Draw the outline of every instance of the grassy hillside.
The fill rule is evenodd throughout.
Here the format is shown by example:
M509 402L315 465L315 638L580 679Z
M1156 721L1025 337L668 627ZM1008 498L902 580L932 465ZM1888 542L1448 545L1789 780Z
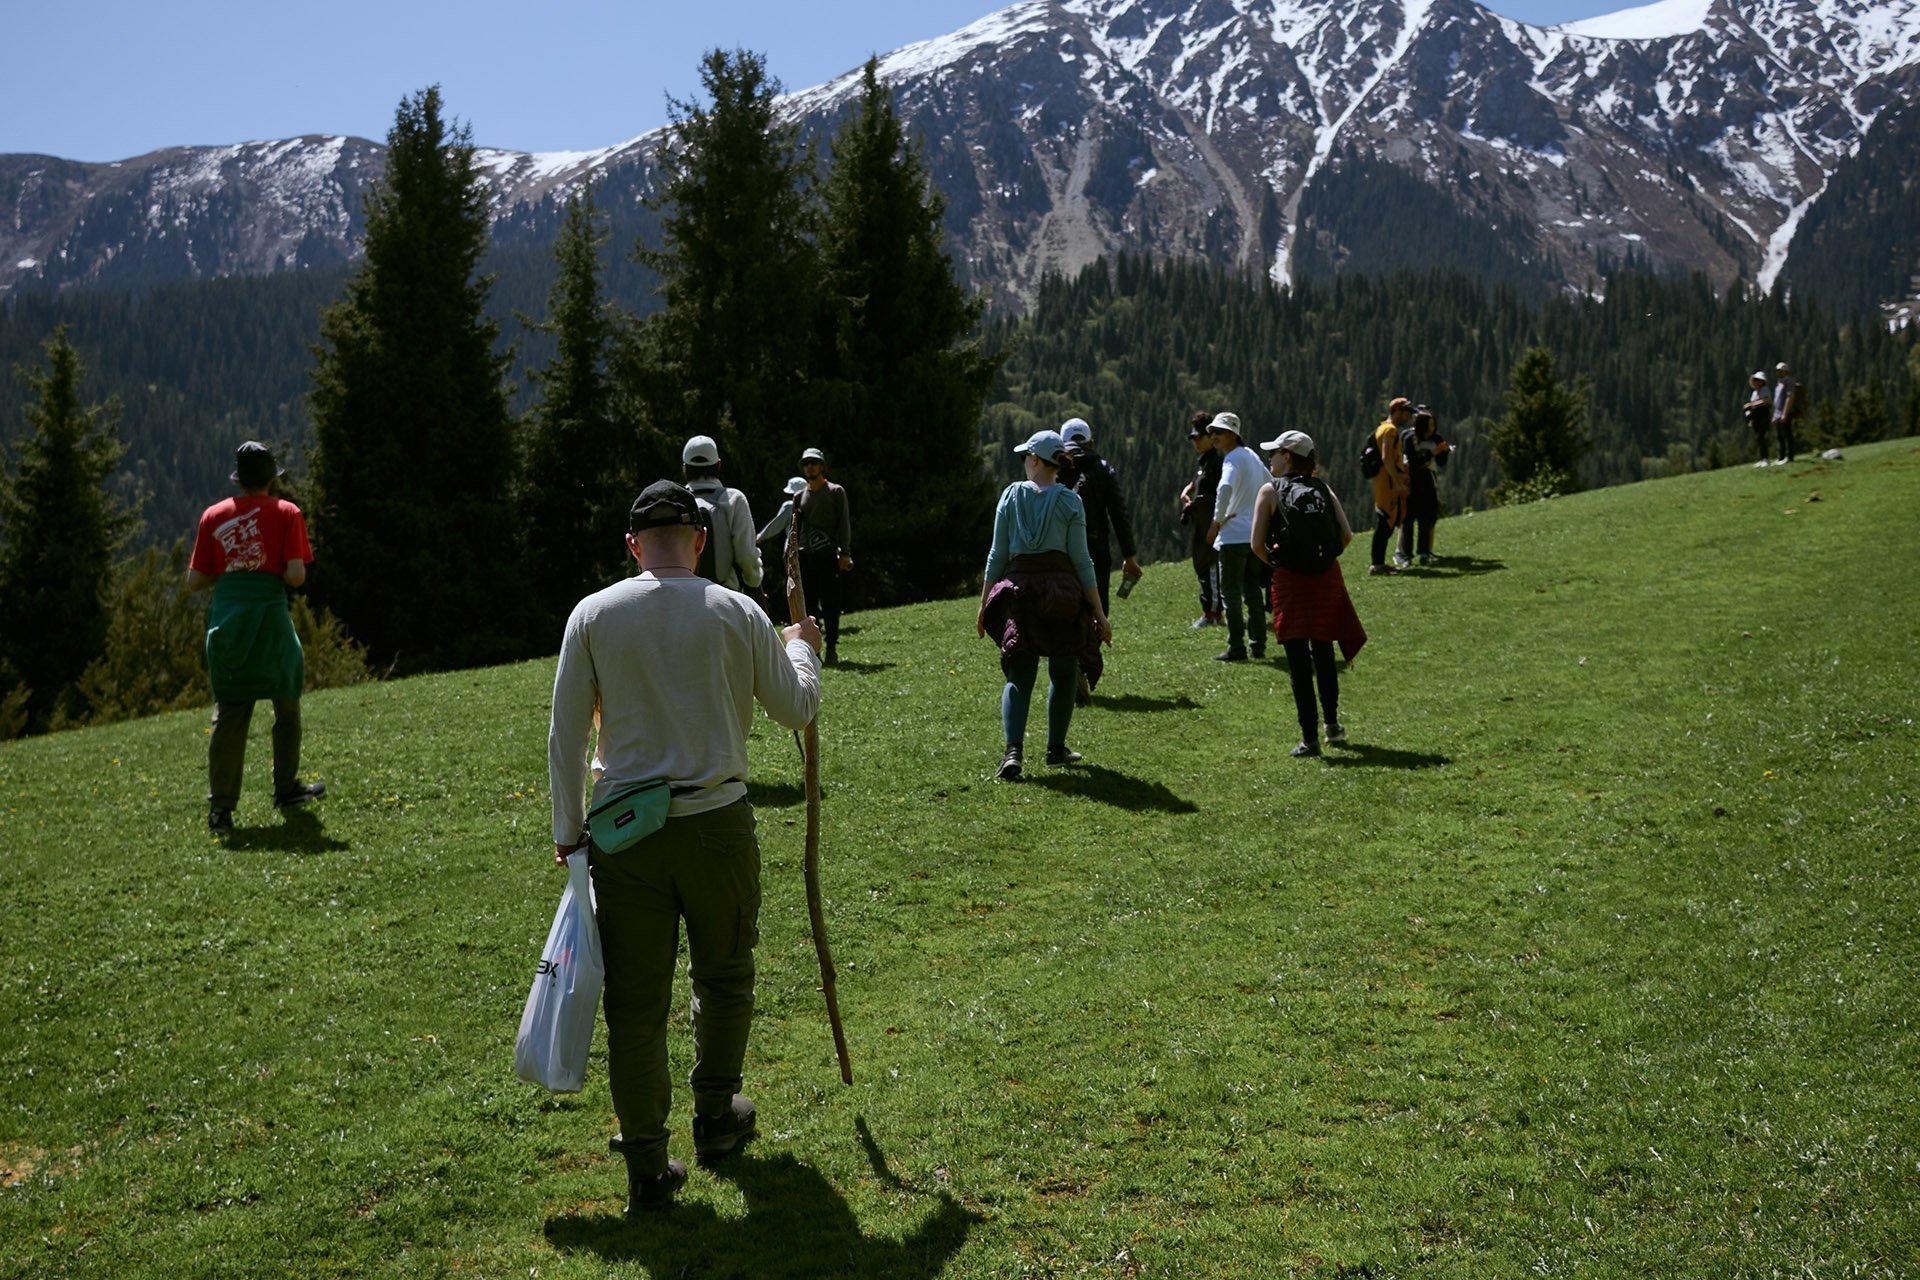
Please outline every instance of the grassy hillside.
M1213 664L1219 632L1193 632L1189 571L1159 564L1117 612L1110 676L1073 729L1085 765L996 784L998 667L964 600L854 616L826 690L824 875L856 1084L838 1084L801 902L798 760L791 740L763 722L752 745L766 865L759 1017L747 1067L764 1132L730 1167L696 1172L671 1216L626 1226L600 1048L584 1094L552 1099L512 1079L510 1042L562 879L547 855L547 662L360 687L308 700L308 761L331 789L313 815L283 825L266 806L267 716L258 717L238 835L218 844L203 833L204 717L186 714L0 746L5 928L0 939L0 1276L1003 1276L1898 1276L1913 1266L1920 1220L1916 749L1920 446L1910 440L1853 451L1844 463L1699 474L1442 523L1442 569L1372 580L1346 560L1371 642L1342 684L1351 748L1299 762L1284 668ZM673 1151L691 1159L683 1088ZM683 1082L690 1046L676 1022L673 1072Z

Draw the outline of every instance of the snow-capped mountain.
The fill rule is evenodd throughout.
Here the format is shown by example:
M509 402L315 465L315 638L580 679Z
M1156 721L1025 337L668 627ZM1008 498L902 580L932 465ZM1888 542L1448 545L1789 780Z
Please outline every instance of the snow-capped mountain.
M1025 0L952 34L886 54L880 63L947 199L954 248L972 279L1006 301L1025 297L1046 269L1072 269L1118 247L1207 256L1286 280L1306 271L1382 265L1366 230L1376 201L1416 199L1436 232L1421 254L1446 263L1449 229L1493 228L1527 269L1576 283L1605 256L1770 283L1785 265L1796 227L1844 159L1872 141L1875 124L1920 85L1920 0L1671 0L1553 29L1512 22L1469 0ZM310 137L221 148L178 148L109 166L30 156L0 157L0 291L25 281L101 283L283 269L350 255L363 185L380 171L382 147L359 139ZM480 152L498 214L509 227L598 172L629 194L644 190L657 132L588 153ZM810 129L828 129L858 90L858 72L788 96L787 109Z

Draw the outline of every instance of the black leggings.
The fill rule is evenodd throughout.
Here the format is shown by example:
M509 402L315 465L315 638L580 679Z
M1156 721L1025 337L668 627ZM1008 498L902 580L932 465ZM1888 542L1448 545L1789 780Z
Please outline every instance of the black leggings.
M1315 701L1315 685L1318 685L1319 701L1329 725L1338 723L1338 701L1337 672L1332 641L1322 640L1290 639L1282 642L1288 661L1292 688L1303 741L1317 741L1318 729Z

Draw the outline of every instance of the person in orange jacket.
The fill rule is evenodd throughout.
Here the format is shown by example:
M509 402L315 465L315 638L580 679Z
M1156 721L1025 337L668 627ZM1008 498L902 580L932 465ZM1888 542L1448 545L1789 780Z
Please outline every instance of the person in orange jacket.
M1406 397L1396 397L1389 404L1387 417L1375 428L1368 446L1366 466L1371 470L1377 458L1378 469L1372 471L1375 525L1372 540L1369 573L1376 575L1396 572L1386 562L1387 547L1395 529L1406 517L1406 506L1411 484L1402 451L1400 435L1411 417L1411 403Z

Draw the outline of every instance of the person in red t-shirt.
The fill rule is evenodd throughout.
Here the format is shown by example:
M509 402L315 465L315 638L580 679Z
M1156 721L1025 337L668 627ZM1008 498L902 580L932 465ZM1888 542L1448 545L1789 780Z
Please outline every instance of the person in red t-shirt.
M250 440L238 446L232 481L244 491L208 508L200 518L187 576L188 590L214 589L208 615L206 650L215 703L209 750L209 831L216 835L231 831L240 789L247 735L255 702L263 698L273 701L274 805L283 809L306 804L324 794L324 783L298 780L301 741L300 698L304 683L304 656L291 619L287 589L303 585L312 555L302 515L296 505L268 494L274 479L282 474L266 446Z

